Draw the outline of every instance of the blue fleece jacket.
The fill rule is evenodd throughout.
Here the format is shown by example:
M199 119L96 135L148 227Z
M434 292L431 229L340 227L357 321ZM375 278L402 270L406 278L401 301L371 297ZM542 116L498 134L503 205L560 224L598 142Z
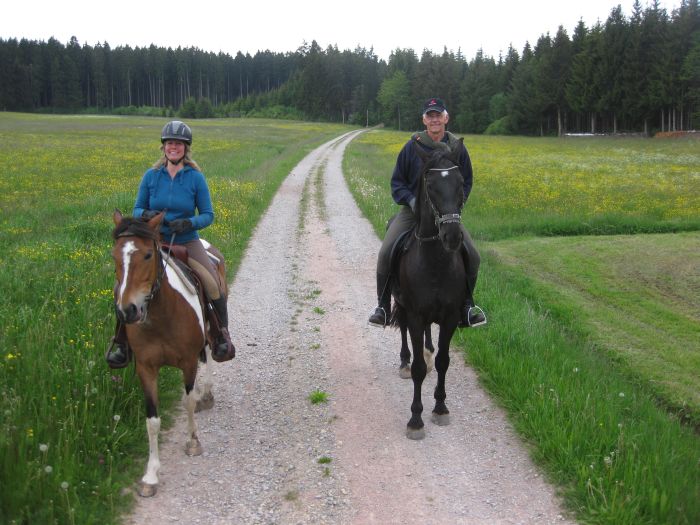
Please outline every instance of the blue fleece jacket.
M417 196L423 163L414 148L421 147L427 151L431 149L423 144L417 145L412 138L403 147L398 156L391 180L392 197L397 204L408 206L413 198ZM463 189L465 204L471 191L473 182L473 172L470 158L465 146L462 146L458 162L464 183ZM448 143L448 137L446 133L441 142Z
M146 209L157 211L167 210L165 220L170 221L177 219L189 219L192 223L194 230L176 235L174 242L180 244L199 238L197 231L211 225L214 219L214 213L209 190L203 174L190 166L186 166L179 171L174 178L171 178L165 166L157 169L149 169L144 175L140 184L133 212L134 217L140 217ZM166 240L170 240L171 232L169 226L161 226L161 232Z

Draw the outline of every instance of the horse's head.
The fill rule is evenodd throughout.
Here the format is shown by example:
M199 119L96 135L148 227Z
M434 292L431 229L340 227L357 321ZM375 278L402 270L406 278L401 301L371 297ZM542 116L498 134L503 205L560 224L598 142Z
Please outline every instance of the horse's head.
M147 314L148 304L159 288L163 273L163 268L160 250L160 225L165 214L161 212L148 221L123 216L119 210L115 210L113 217L115 225L113 232L114 245L112 251L112 256L115 262L116 283L114 293L116 315L120 321L127 323L143 322Z
M421 187L420 220L424 220L426 214L434 219L434 223L438 230L438 236L446 250L453 251L459 249L462 243L461 212L464 201L463 179L458 163L463 139L459 139L459 144L452 150L438 149L428 152L417 146L416 150L419 156L423 161L423 166Z

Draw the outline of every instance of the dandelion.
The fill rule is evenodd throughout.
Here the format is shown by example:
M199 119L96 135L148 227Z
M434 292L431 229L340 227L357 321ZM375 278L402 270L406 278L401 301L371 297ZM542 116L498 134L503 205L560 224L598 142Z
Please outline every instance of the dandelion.
M113 419L115 422L119 422L120 420L120 416L119 414L115 414L113 417Z
M33 430L32 428L28 428L26 431L26 434L28 438L33 438Z
M66 481L62 481L64 482L61 482L60 486L64 491L68 489L69 485L70 484Z
M40 444L39 445L39 450L43 453L47 452L48 448L49 448L47 444L42 444L44 443Z
M624 398L625 396L624 392L621 392L618 394L620 398Z
M45 473L50 474L51 474L53 470L52 466L48 465L44 467L44 469Z

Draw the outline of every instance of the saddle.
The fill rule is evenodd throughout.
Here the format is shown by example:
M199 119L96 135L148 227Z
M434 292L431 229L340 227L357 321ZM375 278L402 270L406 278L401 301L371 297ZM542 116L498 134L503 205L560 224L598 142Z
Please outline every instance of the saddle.
M162 248L164 252L169 253L176 258L181 261L189 268L188 261L188 252L185 246L181 245L162 243Z

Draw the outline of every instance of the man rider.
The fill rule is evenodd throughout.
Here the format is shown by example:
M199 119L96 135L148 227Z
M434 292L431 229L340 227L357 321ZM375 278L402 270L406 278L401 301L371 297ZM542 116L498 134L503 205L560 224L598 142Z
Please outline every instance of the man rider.
M389 280L391 268L391 252L397 238L404 232L413 228L417 222L414 213L420 181L422 162L415 149L419 147L429 151L437 148L452 149L458 144L458 138L446 130L449 117L445 104L440 98L430 98L424 104L422 117L426 130L415 134L403 147L398 156L391 180L392 197L397 204L401 205L401 209L389 225L378 256L377 269L377 286L378 306L369 318L369 324L384 327L389 322L391 292ZM487 321L482 309L474 304L473 295L480 263L480 256L469 233L462 223L463 245L463 257L467 278L467 300L460 314L460 327L474 327L486 324ZM464 202L466 202L472 188L473 174L470 158L465 146L462 145L458 165L464 180Z

